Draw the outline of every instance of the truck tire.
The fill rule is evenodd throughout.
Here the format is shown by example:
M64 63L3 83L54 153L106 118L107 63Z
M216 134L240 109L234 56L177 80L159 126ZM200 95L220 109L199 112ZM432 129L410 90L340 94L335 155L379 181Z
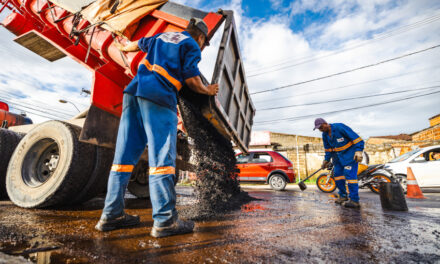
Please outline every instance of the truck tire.
M287 182L284 176L280 174L273 174L269 179L269 183L271 188L274 190L281 191L285 189Z
M147 160L141 158L136 165L133 171L127 188L129 192L138 198L149 198L149 165Z
M0 199L7 198L6 185L6 173L9 161L16 147L23 136L12 131L6 129L0 128Z
M112 149L96 146L96 154L93 171L89 178L87 183L76 197L70 204L80 204L85 202L97 196L106 192L108 180L109 175L114 155L114 150Z
M7 192L12 202L20 207L29 208L41 208L45 207L65 204L75 198L87 181L92 172L95 159L95 146L88 144L79 142L78 138L81 128L59 121L49 121L39 125L28 133L20 142L16 148L11 158L8 168L6 178L6 186Z

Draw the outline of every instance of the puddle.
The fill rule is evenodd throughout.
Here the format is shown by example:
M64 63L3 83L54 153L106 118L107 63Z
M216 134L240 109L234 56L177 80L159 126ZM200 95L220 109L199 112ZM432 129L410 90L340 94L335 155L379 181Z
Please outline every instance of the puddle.
M156 239L149 236L152 224L151 213L151 206L141 199L126 199L127 213L140 215L141 221L140 226L103 233L93 230L100 215L103 199L99 199L70 210L66 208L59 210L28 210L16 207L9 202L0 202L0 251L16 256L20 255L36 263L101 263L105 264L120 263L332 263L336 262L355 263L404 263L413 262L440 263L440 223L438 209L432 210L423 206L427 203L416 204L407 212L384 212L381 208L378 195L361 193L362 209L352 210L325 201L332 199L331 195L312 191L305 193L293 191L289 192L260 191L249 191L253 197L260 199L240 206L238 210L227 212L215 219L197 222L194 233L166 238ZM180 198L177 209L188 206L186 199L193 200L192 190L186 187L177 187Z

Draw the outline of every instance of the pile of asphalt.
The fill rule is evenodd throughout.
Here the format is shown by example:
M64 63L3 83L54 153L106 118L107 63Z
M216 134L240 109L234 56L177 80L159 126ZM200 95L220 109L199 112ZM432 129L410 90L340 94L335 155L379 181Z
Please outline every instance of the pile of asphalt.
M240 209L242 205L254 199L248 195L248 193L241 190L235 172L236 159L231 141L227 139L217 131L214 127L201 113L200 108L183 97L179 97L179 106L183 121L189 138L190 144L189 148L192 156L191 162L195 167L195 171L197 178L195 185L196 204L179 211L179 215L184 218L194 220L205 220L215 218L223 215L227 212L233 210Z

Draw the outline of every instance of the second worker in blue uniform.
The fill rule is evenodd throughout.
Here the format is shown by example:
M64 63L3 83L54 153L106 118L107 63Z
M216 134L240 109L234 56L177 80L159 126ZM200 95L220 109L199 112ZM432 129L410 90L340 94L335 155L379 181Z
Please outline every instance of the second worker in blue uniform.
M323 118L317 118L315 121L315 129L319 129L322 133L322 137L325 150L325 157L321 168L326 168L331 159L334 165L334 179L339 192L339 197L335 202L339 204L344 204L345 207L356 208L360 208L359 199L357 174L358 170L358 163L362 161L362 154L364 147L364 141L349 127L342 123L338 123L328 124ZM349 201L347 196L346 183L347 183L349 191Z

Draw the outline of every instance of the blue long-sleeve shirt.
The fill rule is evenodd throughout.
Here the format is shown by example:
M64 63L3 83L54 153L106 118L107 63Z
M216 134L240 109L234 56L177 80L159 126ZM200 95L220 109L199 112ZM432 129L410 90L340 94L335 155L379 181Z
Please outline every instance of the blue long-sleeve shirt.
M327 132L323 132L322 135L325 151L325 160L330 161L330 158L333 158L333 162L338 162L345 166L351 163L354 159L354 155L356 151L363 151L364 147L364 141L349 127L342 123L333 123L335 124L330 124L331 128L331 137Z
M185 31L181 32L169 32L158 34L152 37L144 38L140 39L138 43L139 48L147 54L141 65L139 66L137 74L123 92L139 96L158 104L164 106L168 107L174 111L177 111L177 94L184 84L186 79L200 75L198 64L201 59L201 51L196 41L192 38L188 32Z

